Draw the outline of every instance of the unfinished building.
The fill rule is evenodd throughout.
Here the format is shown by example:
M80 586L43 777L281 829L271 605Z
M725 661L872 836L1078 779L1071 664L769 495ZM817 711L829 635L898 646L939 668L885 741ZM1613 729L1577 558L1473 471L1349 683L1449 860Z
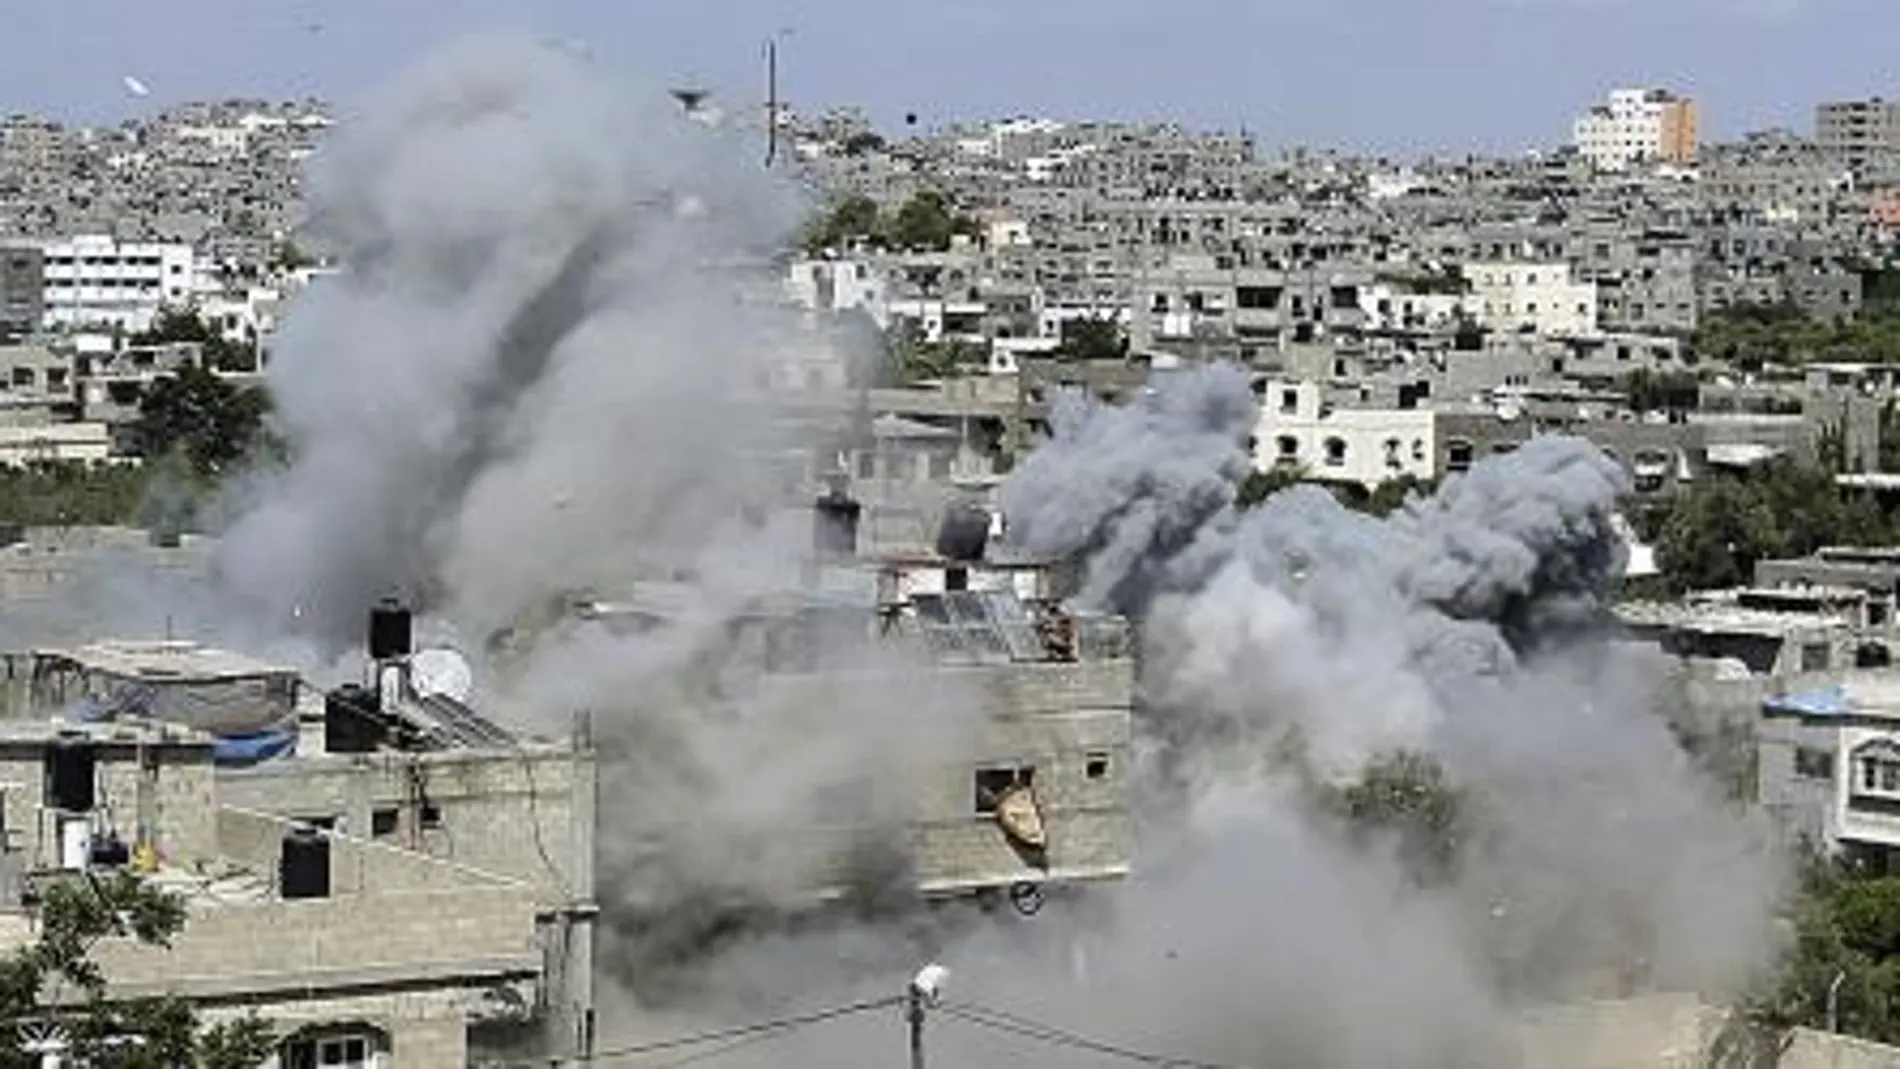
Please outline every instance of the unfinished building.
M385 605L372 614L370 679L325 691L306 685L293 670L188 642L108 642L8 656L5 666L14 706L34 716L5 723L36 730L139 739L142 724L192 740L187 772L198 813L166 815L165 792L134 775L126 792L74 793L55 813L76 810L89 834L120 842L164 871L272 873L312 854L325 854L332 882L298 898L298 917L333 899L364 930L352 937L377 949L361 969L311 943L312 963L287 962L282 982L302 994L269 1008L269 1016L328 1028L339 1020L365 1026L335 1051L390 1051L419 1012L426 1018L429 1054L398 1064L462 1064L472 1046L517 1057L591 1050L593 1035L593 899L594 759L585 722L568 741L548 742L509 733L463 704L439 651L411 649L408 612ZM347 899L438 887L505 889L508 915L444 901ZM215 1008L221 999L258 1001L280 980L249 980L234 966L214 984L177 989ZM474 990L461 972L431 963L451 945L506 965ZM291 940L304 940L302 922L279 919ZM218 929L199 930L192 943L219 938ZM150 747L135 741L129 750L137 761ZM92 767L108 771L117 765L95 756Z

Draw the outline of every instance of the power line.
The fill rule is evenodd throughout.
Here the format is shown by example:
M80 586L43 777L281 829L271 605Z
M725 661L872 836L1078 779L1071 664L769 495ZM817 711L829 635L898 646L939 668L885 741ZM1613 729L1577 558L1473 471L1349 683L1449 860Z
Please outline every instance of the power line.
M723 1041L743 1040L712 1051L704 1052L668 1064L677 1065L722 1053L750 1043L776 1037L801 1028L869 1011L891 1007L903 1001L899 996L863 1001L816 1012L675 1038L602 1050L592 1054L564 1059L561 1063L582 1064L622 1058L631 1058ZM525 1066L542 1063L516 1063Z
M1050 1044L1170 1069L1237 1069L1230 1066L1188 1058L1152 1054L1093 1039L1013 1014L973 1004L952 1004L940 1008L945 1015L970 1024Z

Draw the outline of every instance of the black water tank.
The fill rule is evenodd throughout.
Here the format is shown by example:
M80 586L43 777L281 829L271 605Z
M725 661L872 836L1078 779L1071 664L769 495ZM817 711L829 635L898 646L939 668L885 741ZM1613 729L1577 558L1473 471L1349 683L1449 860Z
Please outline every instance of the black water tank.
M946 512L939 527L936 543L937 552L947 560L971 562L984 560L992 520L990 513L979 505L967 503L951 505Z
M383 661L405 657L412 653L413 631L413 617L409 609L396 599L386 598L373 607L370 614L368 648L372 660Z
M279 884L281 897L287 900L329 897L331 884L330 845L326 836L314 828L300 827L287 834L282 841L280 859Z
M90 862L94 867L109 868L123 868L130 863L130 847L118 834L109 834L94 841L90 853Z
M382 748L386 738L385 724L380 716L379 695L366 687L351 683L337 687L325 695L325 750L330 753L343 754L373 753Z
M63 812L78 814L92 812L96 803L96 752L89 743L62 740L54 743L47 753L48 792L53 808Z
M858 544L858 531L862 506L840 487L834 487L814 503L814 551L821 556L856 556Z

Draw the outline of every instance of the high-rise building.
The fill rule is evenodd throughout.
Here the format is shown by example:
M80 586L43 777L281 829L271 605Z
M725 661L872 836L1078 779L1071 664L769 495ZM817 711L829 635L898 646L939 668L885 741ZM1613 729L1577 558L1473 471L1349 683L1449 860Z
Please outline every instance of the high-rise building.
M1853 167L1862 167L1879 157L1900 154L1900 101L1889 101L1876 97L1865 100L1829 102L1820 104L1816 109L1815 140L1822 148L1834 151Z
M1573 141L1578 152L1601 170L1617 171L1643 161L1684 165L1694 162L1698 141L1697 111L1693 101L1661 88L1627 88L1612 90L1606 102L1592 107L1574 122Z

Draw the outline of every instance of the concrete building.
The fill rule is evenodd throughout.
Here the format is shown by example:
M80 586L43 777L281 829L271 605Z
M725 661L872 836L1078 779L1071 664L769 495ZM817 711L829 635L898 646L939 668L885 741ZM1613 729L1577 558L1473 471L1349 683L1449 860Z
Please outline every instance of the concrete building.
M1763 703L1759 750L1760 801L1790 837L1873 865L1878 871L1896 871L1900 864L1900 676L1886 671L1855 673L1832 687L1774 695Z
M918 771L907 785L912 799L897 849L909 889L926 898L1009 898L1023 909L1040 902L1044 889L1119 880L1128 874L1133 844L1126 792L1131 769L1134 668L1131 633L1121 618L1068 612L1059 607L1065 584L1058 569L1011 561L987 549L994 518L985 513L973 529L944 521L937 551L878 556L858 554L857 513L833 510L839 499L831 496L816 533L829 550L818 555L803 592L758 600L733 612L728 633L756 693L780 708L888 703L891 695L923 685L981 703L982 723L969 754ZM853 825L848 805L830 823L799 837L805 893L814 905L853 893L870 828ZM551 626L657 633L675 620L683 593L664 583L641 583L618 598L576 601Z
M1474 262L1463 265L1463 275L1470 292L1464 306L1480 325L1492 331L1531 333L1554 336L1579 336L1593 334L1597 328L1597 286L1593 283L1576 281L1566 263Z
M1817 106L1815 116L1815 141L1825 149L1835 153L1852 167L1862 168L1878 160L1900 156L1900 101L1890 101L1876 97L1864 100L1826 102Z
M1695 103L1660 88L1628 88L1612 90L1605 103L1594 106L1573 123L1573 143L1579 154L1601 170L1620 171L1638 163L1653 162L1683 165L1694 162L1699 136Z
M292 975L294 994L278 1012L317 1023L330 1003L381 1008L350 1010L389 1046L411 1002L432 1002L429 1044L462 1053L474 1046L510 1057L586 1054L593 1038L593 864L595 772L590 733L581 722L571 740L551 742L510 733L461 703L436 651L408 650L401 610L381 609L372 618L376 654L366 685L318 691L289 669L185 641L109 641L6 658L10 708L39 711L99 732L136 721L190 734L204 750L204 769L218 805L237 816L219 817L247 857L271 850L270 828L316 828L336 856L399 860L405 872L443 874L448 886L507 889L508 916L476 911L457 917L454 902L438 903L433 940L456 940L463 928L480 927L469 941L479 947L511 939L505 989L476 970L477 990L457 994L468 980L454 972L428 985L430 951L416 951L406 930L381 951L385 968L400 976L413 956L419 977L382 995L378 974L342 963L330 974ZM235 977L206 998L257 998ZM136 811L142 829L152 818L119 802L106 813L123 822ZM341 869L332 870L367 882L366 860ZM363 901L360 916L380 916L376 901ZM161 859L179 850L161 843Z
M1328 482L1350 482L1372 489L1390 479L1408 476L1430 480L1436 473L1437 447L1435 413L1419 409L1336 408L1327 402L1318 383L1266 381L1254 443L1255 468L1296 467Z
M269 1021L281 1040L274 1066L463 1065L472 1024L516 1018L534 1004L543 964L535 943L535 900L531 886L458 864L226 804L219 789L213 740L177 725L128 719L94 724L12 720L0 724L0 784L4 784L8 831L0 855L0 947L11 951L35 938L33 915L48 886L102 873L130 873L183 900L188 919L168 947L147 947L125 937L107 937L90 948L114 997L184 996L213 1023L254 1013ZM49 1000L50 1017L82 993L70 987Z
M120 242L108 235L83 235L43 244L45 286L43 324L49 327L88 327L111 326L134 332L149 328L162 306L186 304L191 298L196 282L194 254L189 244Z

